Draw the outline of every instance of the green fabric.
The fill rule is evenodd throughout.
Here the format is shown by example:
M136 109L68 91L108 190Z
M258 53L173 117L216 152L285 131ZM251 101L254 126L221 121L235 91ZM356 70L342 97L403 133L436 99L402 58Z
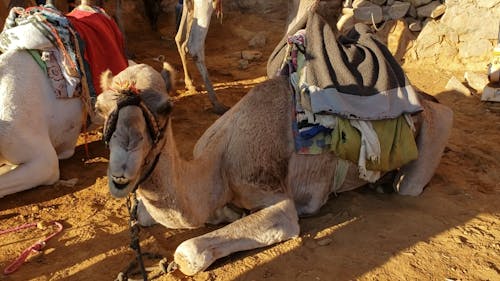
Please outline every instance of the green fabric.
M376 162L367 160L366 166L367 170L380 171L390 171L400 167L413 160L417 159L418 155L418 151L414 136L409 125L406 121L404 115L394 119L371 121L380 143L381 149L380 161ZM361 138L359 131L350 124L349 120L340 118L338 120L338 127L332 133L332 140L331 149L338 157L358 163Z
M31 55L37 63L40 66L44 73L47 73L47 68L46 64L42 59L40 54L38 50L29 50L31 49L27 50Z
M358 164L360 146L361 144L361 139L359 131L353 127L350 123L348 119L337 117L337 126L332 132L331 149L339 158L351 161Z

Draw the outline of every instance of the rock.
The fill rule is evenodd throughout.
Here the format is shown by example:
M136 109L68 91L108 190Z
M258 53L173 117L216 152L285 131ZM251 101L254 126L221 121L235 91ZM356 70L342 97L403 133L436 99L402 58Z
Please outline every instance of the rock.
M442 4L438 1L433 1L428 4L417 8L417 16L423 18L431 17L431 15L436 8Z
M399 19L404 17L407 13L411 5L410 3L406 2L395 1L393 5L390 6L388 12L391 20L392 19Z
M477 0L477 6L481 8L489 9L494 7L496 5L500 4L500 1L498 0Z
M488 39L480 39L476 41L469 41L461 42L458 47L459 49L459 56L462 58L479 57L483 56L485 57L489 57L489 55L493 49L493 46Z
M489 83L487 74L483 74L474 72L467 71L464 75L465 80L467 81L468 85L479 93L481 93L487 84Z
M393 5L395 1L396 0L387 0L386 5L389 6Z
M371 1L365 0L354 0L352 4L352 8L357 9L355 8L364 7L373 6L373 3L369 2Z
M383 27L376 34L379 39L384 42L397 61L401 63L407 51L413 44L415 37L408 28L404 20L390 20L385 23Z
M259 59L262 57L262 53L258 51L254 51L246 50L241 52L241 58L250 61Z
M330 238L326 238L322 239L318 241L317 242L318 245L321 246L326 246L332 243L334 241Z
M382 6L386 1L387 0L371 0L372 3L376 5Z
M419 52L430 47L431 46L438 44L441 40L442 32L442 27L437 23L433 21L431 21L424 27L419 35L419 37L417 41L418 45L417 46Z
M361 7L354 9L354 16L356 20L369 24L374 22L376 24L381 22L383 18L382 8L378 6L375 5L371 6Z
M433 0L405 0L405 2L409 2L415 7L419 7L427 4L431 2Z
M465 86L454 76L448 81L448 82L445 87L446 90L451 91L456 91L466 96L471 96L471 93L469 89Z
M417 18L417 12L415 6L411 5L410 6L410 7L407 13L408 16L415 18Z
M446 10L446 5L442 4L440 4L432 11L430 17L434 19L444 14Z
M239 68L243 70L248 68L249 64L249 61L245 59L241 59L237 62L239 63Z
M249 46L255 48L260 48L265 46L267 42L267 38L265 32L261 31L262 32L258 32L249 42Z

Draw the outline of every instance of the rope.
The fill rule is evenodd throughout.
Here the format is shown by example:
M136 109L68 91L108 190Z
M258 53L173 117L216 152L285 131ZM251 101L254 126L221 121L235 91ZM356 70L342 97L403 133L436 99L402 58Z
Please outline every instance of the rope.
M131 261L127 268L119 273L115 281L124 281L129 280L129 275L136 275L140 273L144 281L148 281L148 272L152 271L158 267L161 271L155 276L150 279L155 279L163 274L167 274L176 270L179 266L174 261L168 262L167 258L165 258L160 254L156 254L147 252L143 253L140 248L139 235L140 227L137 218L137 210L138 202L135 189L128 198L126 203L129 213L129 219L131 238L130 248L134 250L136 255L135 260ZM158 259L160 260L157 267L150 267L146 268L144 264L143 257L151 259ZM139 270L133 270L139 266Z
M48 236L44 239L38 241L27 248L19 255L20 256L4 269L4 274L7 275L12 273L16 271L23 264L30 254L31 252L38 253L45 247L47 241L54 237L56 235L60 233L64 229L61 223L55 221L51 223L57 226L57 230L53 233ZM19 231L25 229L33 227L36 227L40 224L36 223L31 223L9 229L0 231L0 235Z

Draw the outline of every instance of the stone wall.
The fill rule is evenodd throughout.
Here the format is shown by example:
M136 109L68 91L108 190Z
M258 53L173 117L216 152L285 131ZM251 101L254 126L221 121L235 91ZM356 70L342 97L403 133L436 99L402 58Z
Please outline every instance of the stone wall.
M500 21L500 0L446 0L446 10L441 19L437 20L428 21L418 36L412 49L407 56L407 59L413 61L436 62L439 67L457 70L463 70L484 71L492 56L492 52L494 47L497 43Z
M500 20L500 0L350 0L346 0L342 11L342 15L336 25L341 32L348 30L357 22L363 22L371 25L376 29L379 36L386 44L400 62L407 61L415 62L432 63L442 68L457 70L465 70L484 71L492 55L492 51L497 42Z

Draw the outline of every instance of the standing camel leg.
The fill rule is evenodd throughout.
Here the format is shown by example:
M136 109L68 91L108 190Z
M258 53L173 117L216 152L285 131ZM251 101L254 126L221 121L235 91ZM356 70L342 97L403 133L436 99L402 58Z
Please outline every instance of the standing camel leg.
M189 92L197 92L187 69L187 53L194 58L197 67L202 77L214 111L218 114L223 114L228 108L218 101L205 64L205 42L212 13L214 9L212 4L208 1L197 1L195 2L185 1L183 8L179 29L176 35L175 39L182 62L186 87Z
M189 22L193 23L192 22L192 13L189 13L188 8L188 3L184 3L182 9L182 13L178 31L175 37L177 47L181 60L183 68L184 75L184 79L186 90L190 93L195 93L196 91L188 70L187 65L187 38L189 35L190 26L188 26ZM191 20L188 21L188 16L191 16Z

